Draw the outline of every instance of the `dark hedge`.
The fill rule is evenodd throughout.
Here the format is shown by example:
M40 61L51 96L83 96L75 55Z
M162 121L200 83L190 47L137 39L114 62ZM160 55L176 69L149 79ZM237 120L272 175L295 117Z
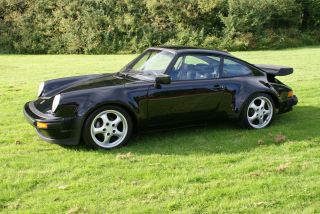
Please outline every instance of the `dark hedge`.
M233 50L270 49L316 44L320 42L320 0L188 0L182 1L162 0L37 0L0 0L0 51L4 53L75 53L98 54L121 52L137 52L147 47L166 44L186 45Z

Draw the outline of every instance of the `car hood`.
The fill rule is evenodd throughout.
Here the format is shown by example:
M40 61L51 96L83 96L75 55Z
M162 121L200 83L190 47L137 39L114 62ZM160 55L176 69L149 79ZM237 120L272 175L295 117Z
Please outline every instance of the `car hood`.
M43 92L40 97L51 97L61 93L64 93L73 91L89 89L102 87L115 86L120 86L125 84L129 82L133 82L135 80L133 80L126 78L119 77L113 74L95 74L91 75L88 75L72 77L63 78L46 81L45 84Z

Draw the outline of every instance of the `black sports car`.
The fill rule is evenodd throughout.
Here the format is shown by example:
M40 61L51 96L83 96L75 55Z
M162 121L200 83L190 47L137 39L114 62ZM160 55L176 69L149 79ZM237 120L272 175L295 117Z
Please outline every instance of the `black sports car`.
M148 49L117 73L80 76L49 80L40 84L37 100L26 103L24 107L24 113L27 119L36 129L41 138L49 142L66 145L77 145L81 139L87 144L95 148L110 149L124 145L129 139L134 130L148 129L158 127L178 126L202 121L213 120L219 116L239 119L241 126L252 128L263 128L270 124L275 113L283 113L292 110L292 106L297 104L297 98L293 93L292 89L275 78L275 76L287 75L293 72L292 68L282 66L264 65L254 65L239 59L226 52L222 51L184 47L157 47Z

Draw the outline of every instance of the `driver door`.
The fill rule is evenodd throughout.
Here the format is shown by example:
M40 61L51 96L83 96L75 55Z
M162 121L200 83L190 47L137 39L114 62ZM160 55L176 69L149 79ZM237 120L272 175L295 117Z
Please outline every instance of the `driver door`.
M220 57L208 55L197 54L180 56L169 73L172 78L171 84L164 84L159 87L150 86L148 93L148 123L150 127L154 126L178 123L184 123L194 121L202 121L214 118L223 96L224 88L218 77L221 65L220 64Z

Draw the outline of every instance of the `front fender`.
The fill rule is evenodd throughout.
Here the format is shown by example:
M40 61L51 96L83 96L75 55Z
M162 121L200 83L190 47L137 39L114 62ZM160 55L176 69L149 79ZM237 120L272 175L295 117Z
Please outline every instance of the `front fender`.
M108 87L104 89L98 88L100 89L81 90L68 93L64 93L61 95L62 99L60 105L65 106L71 105L76 106L77 112L76 112L78 117L82 117L84 116L93 109L108 104L119 104L124 105L129 108L133 108L128 103L126 97L123 92L123 86L119 87Z
M76 115L84 121L92 112L101 107L107 105L115 105L123 108L128 111L132 118L136 122L145 122L147 118L147 84L145 87L141 87L137 86L131 87L118 86L94 89L69 92L61 95L62 99L61 102L61 106L74 106L76 110Z

